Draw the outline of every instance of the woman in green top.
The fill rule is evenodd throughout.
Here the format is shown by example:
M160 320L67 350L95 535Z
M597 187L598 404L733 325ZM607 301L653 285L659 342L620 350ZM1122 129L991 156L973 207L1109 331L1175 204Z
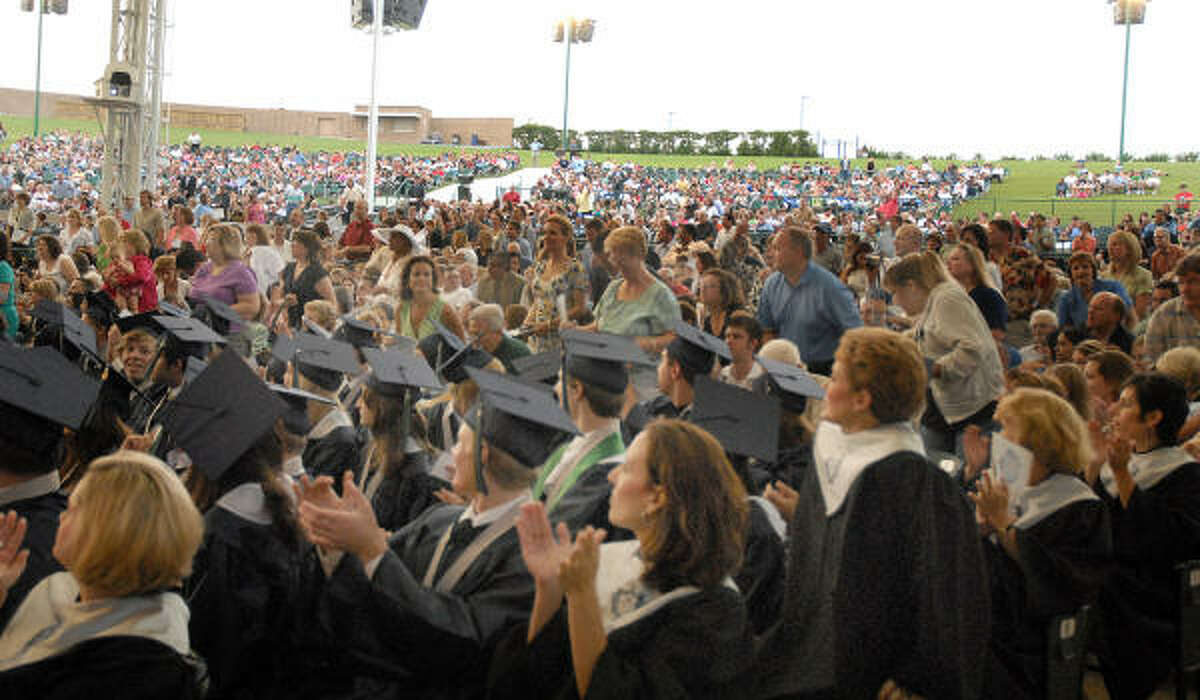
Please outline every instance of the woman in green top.
M16 295L16 281L14 271L8 261L10 252L8 236L0 233L0 311L3 315L4 327L4 332L8 338L15 339L17 333L19 321L15 303Z
M540 250L537 261L528 274L525 290L529 311L524 324L528 343L535 352L557 350L560 346L558 331L562 314L559 308L559 297L564 299L567 317L571 318L584 307L588 285L586 272L571 250L572 228L570 222L562 215L551 215L544 223Z
M405 266L401 278L401 301L396 311L396 333L419 340L434 333L433 321L437 321L460 337L465 337L461 321L452 307L443 303L439 296L437 272L433 260L426 256L413 256Z

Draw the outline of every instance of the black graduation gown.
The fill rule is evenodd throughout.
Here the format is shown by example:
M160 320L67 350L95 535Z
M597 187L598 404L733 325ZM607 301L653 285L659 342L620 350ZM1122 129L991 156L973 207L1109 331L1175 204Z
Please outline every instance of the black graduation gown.
M1102 501L1092 500L1067 504L1027 529L1016 528L1019 558L1015 560L989 539L983 545L988 564L992 612L992 627L988 673L985 677L985 696L993 698L1039 698L1045 695L1046 638L1048 625L1053 617L1076 612L1081 606L1094 603L1102 584L1112 568L1111 527L1107 508Z
M661 394L647 401L636 404L622 421L621 425L623 442L627 445L631 444L634 437L643 430L650 421L658 417L671 418L679 418L681 413L679 408L675 406L667 396Z
M31 589L49 575L63 570L61 564L54 558L52 551L57 531L60 514L66 510L68 497L59 490L45 495L0 505L0 513L13 511L27 520L27 528L22 547L29 550L30 554L24 571L7 593L4 603L0 608L0 634L4 629Z
M448 594L424 587L421 583L442 534L456 523L463 508L446 505L431 508L391 538L387 552L370 580L356 556L345 556L326 585L319 613L321 622L352 656L350 671L357 676L352 697L389 698L393 697L460 698L481 696L491 655L503 631L527 621L533 604L534 584L521 557L516 530L512 528L491 543L468 568ZM446 570L458 554L444 557L441 569Z
M734 579L744 598L750 623L756 636L763 634L778 620L784 597L786 577L786 556L783 541L772 525L760 502L752 499L749 504L748 527L742 566Z
M985 566L974 516L955 482L916 452L898 452L868 465L852 484L839 511L827 518L816 468L808 470L798 487L799 503L789 527L788 572L781 622L768 634L760 650L756 672L762 697L855 698L874 697L885 681L892 679L905 689L929 698L976 698L980 693L989 632L989 609Z
M292 634L296 616L301 612L307 547L288 545L269 526L251 522L217 505L205 514L205 535L184 592L190 607L189 635L194 650L206 660L211 676L210 700L225 698L267 698L289 696Z
M430 507L442 502L434 495L438 490L451 488L447 482L428 473L427 469L428 459L424 453L410 453L407 457L408 463L405 469L399 469L385 475L378 489L371 498L372 505L378 525L389 532L397 532Z
M679 598L637 621L610 631L607 643L594 668L587 694L587 698L746 698L753 660L753 637L739 593L722 586ZM571 655L565 604L531 644L526 644L527 623L512 630L497 650L489 675L489 698L578 698Z
M1165 679L1173 666L1178 633L1178 576L1174 566L1200 557L1200 464L1193 462L1180 466L1149 489L1135 487L1128 503L1124 506L1098 483L1095 491L1109 503L1112 516L1113 543L1117 567L1101 591L1099 609L1101 623L1100 656L1110 694L1117 698L1147 696Z
M302 454L303 465L307 473L314 477L325 475L333 477L336 491L340 494L342 475L346 470L352 470L356 480L361 473L362 455L363 445L356 430L350 426L339 426L321 438L309 439Z
M608 480L608 475L618 462L601 460L591 466L579 476L571 486L557 501L547 517L554 523L565 522L572 533L576 532L588 525L598 529L602 528L610 533L605 541L609 542L627 539L633 535L622 528L614 528L609 521L609 508L611 492L611 485Z
M456 441L459 424L459 418L454 414L450 402L440 402L423 412L428 430L429 443L438 449L443 451L451 449ZM446 411L450 411L451 415L449 419L450 427L450 434L446 434L443 428L443 421Z
M24 698L43 700L93 700L118 697L122 700L198 700L203 697L203 663L194 658L183 656L167 645L149 638L134 636L110 636L91 639L77 644L65 652L34 663L21 666L0 673L0 697L13 699Z

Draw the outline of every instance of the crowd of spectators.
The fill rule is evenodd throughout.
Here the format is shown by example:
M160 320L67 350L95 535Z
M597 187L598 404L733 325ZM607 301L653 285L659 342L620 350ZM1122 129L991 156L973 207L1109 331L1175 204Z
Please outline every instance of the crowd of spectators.
M40 161L11 148L0 171L15 194L0 245L0 286L5 334L0 363L15 379L0 386L0 510L21 513L0 518L0 691L44 689L47 678L107 679L144 660L146 686L186 697L195 687L197 655L208 665L214 696L444 696L1041 697L1047 685L1047 631L1056 619L1091 609L1089 648L1113 697L1146 697L1171 680L1180 599L1175 566L1200 557L1200 254L1193 236L1200 218L1167 204L1098 238L1086 222L1012 213L955 220L951 205L982 193L1004 173L990 166L851 168L821 165L687 171L572 160L559 164L526 196L514 191L493 202L433 202L418 191L373 212L356 186L353 157L270 148L181 151L157 189L111 209L95 199L87 171L98 156L88 138L60 134ZM419 182L441 168L513 167L505 153L391 163ZM95 400L73 415L8 390L85 392L90 374L104 377ZM323 212L303 188L325 177L343 178L337 209ZM149 544L113 513L132 501L163 540ZM63 216L60 230L30 228L53 204Z

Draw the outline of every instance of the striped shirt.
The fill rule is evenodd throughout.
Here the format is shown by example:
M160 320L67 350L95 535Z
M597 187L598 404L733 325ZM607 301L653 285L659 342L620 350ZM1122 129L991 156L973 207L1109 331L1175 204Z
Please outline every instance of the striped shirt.
M1145 337L1145 352L1148 357L1155 360L1169 349L1182 346L1200 347L1200 320L1184 306L1182 297L1176 297L1163 303L1150 318Z

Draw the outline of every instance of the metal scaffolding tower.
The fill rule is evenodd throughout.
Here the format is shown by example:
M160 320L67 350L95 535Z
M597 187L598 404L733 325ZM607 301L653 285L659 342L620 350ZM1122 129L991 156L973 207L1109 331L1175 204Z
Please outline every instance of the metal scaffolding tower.
M106 110L106 119L101 123L105 145L101 191L102 201L111 206L119 206L125 196L135 197L141 189L155 190L157 184L159 129L161 123L162 69L166 0L111 0L113 6L110 46L110 59L103 76L96 82L96 97L86 100L96 108L99 119L101 109Z

